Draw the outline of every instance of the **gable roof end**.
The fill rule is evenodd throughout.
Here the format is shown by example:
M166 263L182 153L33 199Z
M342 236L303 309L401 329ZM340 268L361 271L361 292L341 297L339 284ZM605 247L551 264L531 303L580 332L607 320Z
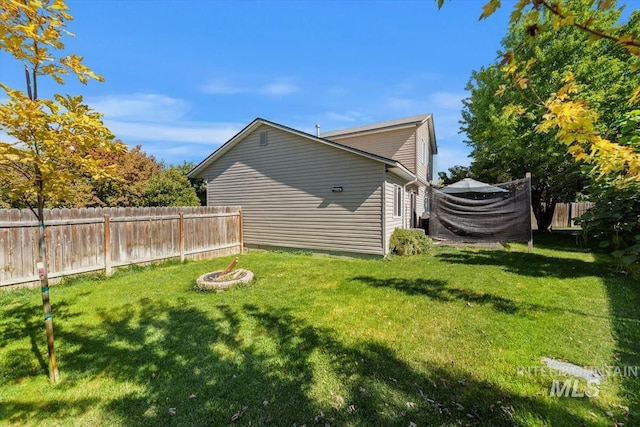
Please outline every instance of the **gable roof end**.
M433 122L433 116L429 113L418 115L384 122L380 122L372 124L342 129L326 132L321 134L321 138L338 138L382 132L420 126L426 122L431 121L431 125L429 130L432 152L437 155L437 147Z
M343 145L333 141L319 137L267 120L261 118L257 118L249 124L211 154L186 174L190 178L197 178L205 169L228 151L247 135L263 124L290 133L349 152L383 163L387 165L387 169L408 181L415 180L415 175L399 162L395 160Z

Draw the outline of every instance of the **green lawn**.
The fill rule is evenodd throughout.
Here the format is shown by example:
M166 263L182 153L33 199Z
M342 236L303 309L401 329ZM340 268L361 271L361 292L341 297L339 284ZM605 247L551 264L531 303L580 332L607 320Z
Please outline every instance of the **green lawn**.
M121 270L111 279L85 277L51 288L60 383L50 386L46 369L46 346L39 290L0 291L0 424L17 425L155 426L166 425L381 426L385 425L588 426L640 425L640 377L615 375L606 377L594 397L550 397L551 381L565 377L519 373L518 367L540 367L542 357L551 357L588 367L640 366L640 285L614 271L603 256L577 250L569 237L540 238L532 255L520 244L505 250L438 248L433 255L375 260L323 257L298 254L253 252L240 257L240 267L253 270L256 281L221 293L193 291L196 276L225 266L231 258ZM588 390L583 380L577 391Z

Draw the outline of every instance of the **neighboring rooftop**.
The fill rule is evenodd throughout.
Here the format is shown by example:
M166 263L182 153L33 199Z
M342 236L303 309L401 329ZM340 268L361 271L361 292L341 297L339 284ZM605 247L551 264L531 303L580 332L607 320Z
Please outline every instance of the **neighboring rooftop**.
M336 130L323 133L319 136L323 138L329 138L337 136L345 136L353 134L364 133L374 131L378 131L396 129L412 126L418 126L425 122L433 115L428 113L410 117L383 122L380 122L368 125Z

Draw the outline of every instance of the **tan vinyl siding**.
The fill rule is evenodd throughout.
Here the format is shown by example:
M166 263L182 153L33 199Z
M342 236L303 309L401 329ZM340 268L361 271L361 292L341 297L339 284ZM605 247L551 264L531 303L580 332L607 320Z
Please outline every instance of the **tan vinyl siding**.
M403 164L409 170L415 174L415 141L416 127L409 127L407 128L369 133L363 135L345 136L336 136L327 138L338 143L395 160Z
M392 175L387 175L385 182L385 242L387 242L387 246L384 253L388 253L388 244L390 236L396 228L404 228L404 219L406 216L404 210L402 217L396 217L394 213L394 196L395 186L398 185L403 188L403 182ZM403 210L406 205L404 201L407 197L403 189Z
M241 205L244 215L244 237L246 245L285 247L382 255L382 178L385 166L379 162L265 125L262 125L243 139L200 174L208 179L207 205ZM260 134L263 130L268 132L267 145L260 145ZM332 187L343 186L344 192L332 192Z
M418 155L417 168L416 175L426 181L428 181L428 169L430 146L428 127L428 122L426 122L417 129L416 148ZM423 155L422 140L426 145L426 157L424 160L422 159Z

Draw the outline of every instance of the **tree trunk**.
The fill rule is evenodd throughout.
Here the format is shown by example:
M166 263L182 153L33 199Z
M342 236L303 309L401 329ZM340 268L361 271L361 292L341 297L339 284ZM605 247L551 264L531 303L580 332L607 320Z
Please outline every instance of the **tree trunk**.
M37 215L39 223L39 252L40 258L37 264L38 268L38 272L40 280L45 323L45 329L47 337L48 352L49 358L49 376L52 383L59 383L59 373L56 362L54 346L54 339L52 313L49 295L48 268L46 241L44 219L44 198L42 194L43 181L39 176L40 172L36 166L37 186L38 190L37 211Z
M539 231L546 232L552 232L551 226L556 204L556 200L552 198L548 200L544 200L540 191L532 191L532 207Z

